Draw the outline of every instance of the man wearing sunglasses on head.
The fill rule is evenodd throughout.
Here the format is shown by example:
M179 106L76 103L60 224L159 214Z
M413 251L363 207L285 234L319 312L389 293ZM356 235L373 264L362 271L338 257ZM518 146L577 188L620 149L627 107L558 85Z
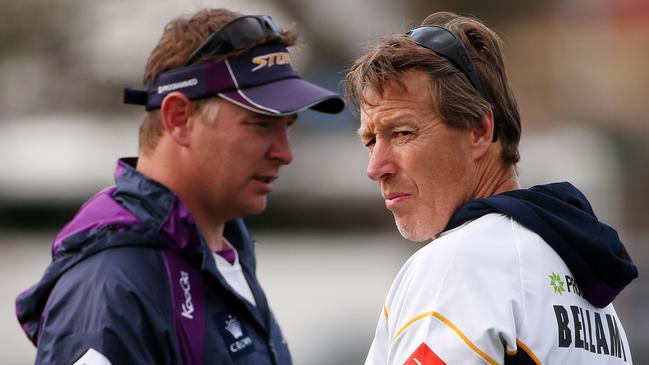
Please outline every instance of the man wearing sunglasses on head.
M614 230L597 219L584 195L567 182L520 189L517 177L518 146L521 130L518 108L505 72L500 37L477 20L443 12L430 15L420 26L404 34L385 38L356 61L345 79L349 98L360 110L360 137L370 153L367 175L376 181L403 237L413 241L433 240L407 260L389 290L366 362L373 365L492 364L631 364L631 354L625 333L611 301L638 273Z
M116 184L92 197L55 238L52 249L53 261L40 282L17 297L17 313L23 329L38 348L36 364L291 364L288 348L256 276L254 244L241 217L262 212L282 165L289 164L293 158L287 134L299 111L309 108L322 112L338 113L345 105L338 95L302 80L291 64L287 48L295 43L295 31L283 31L267 16L243 16L224 9L200 11L188 18L180 17L168 23L146 66L143 90L125 89L124 102L147 108L140 127L139 158L121 158L114 173Z

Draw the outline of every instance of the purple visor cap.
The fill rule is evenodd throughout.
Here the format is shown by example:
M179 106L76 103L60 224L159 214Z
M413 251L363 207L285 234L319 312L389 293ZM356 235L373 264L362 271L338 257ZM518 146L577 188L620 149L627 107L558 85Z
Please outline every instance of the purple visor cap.
M283 45L273 44L255 48L239 56L220 61L210 62L189 66L164 72L153 82L147 83L146 90L124 89L124 103L129 104L145 105L147 110L158 109L166 95L174 91L183 92L191 101L214 96L218 96L249 110L262 114L279 116L293 114L308 108L324 113L338 113L344 109L344 101L339 95L301 79L296 70L292 66L288 51Z

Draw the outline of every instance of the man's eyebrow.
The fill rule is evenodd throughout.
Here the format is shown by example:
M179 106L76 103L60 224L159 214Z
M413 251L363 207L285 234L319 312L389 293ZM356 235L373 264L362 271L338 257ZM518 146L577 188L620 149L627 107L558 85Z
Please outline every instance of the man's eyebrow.
M371 138L376 134L373 130L375 130L378 128L372 128L372 130L366 128L361 127L357 129L356 133L361 140L365 140Z
M415 117L414 115L408 112L401 113L384 118L380 122L378 128L383 129L389 129L401 126L410 124L414 121Z
M409 113L404 113L393 116L382 119L382 120L374 125L374 130L382 131L389 130L405 125L409 125L412 117ZM370 136L375 133L361 127L356 131L358 136L362 138Z

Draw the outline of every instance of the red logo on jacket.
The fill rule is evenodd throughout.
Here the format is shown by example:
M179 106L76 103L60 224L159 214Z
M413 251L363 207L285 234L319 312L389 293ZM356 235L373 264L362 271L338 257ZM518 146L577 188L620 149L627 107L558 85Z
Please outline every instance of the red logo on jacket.
M446 365L446 363L439 358L426 344L422 342L422 343L411 355L404 363L404 365Z

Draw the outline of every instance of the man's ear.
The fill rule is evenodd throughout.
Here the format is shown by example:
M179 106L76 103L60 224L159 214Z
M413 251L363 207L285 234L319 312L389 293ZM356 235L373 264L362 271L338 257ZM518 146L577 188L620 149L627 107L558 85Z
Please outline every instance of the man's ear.
M193 112L193 106L191 101L182 92L172 92L164 97L161 107L161 115L165 131L166 131L175 142L183 146L189 146L189 130L190 126L189 119Z
M472 155L475 160L482 158L486 153L493 142L493 136L495 132L494 125L493 111L490 108L482 117L480 125L471 129L471 139Z

